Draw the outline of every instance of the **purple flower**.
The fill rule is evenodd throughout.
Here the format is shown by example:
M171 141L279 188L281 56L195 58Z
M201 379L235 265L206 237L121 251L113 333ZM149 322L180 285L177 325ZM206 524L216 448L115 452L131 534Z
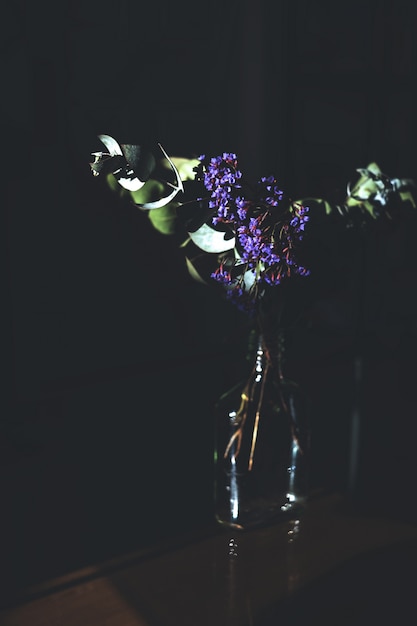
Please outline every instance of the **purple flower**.
M236 239L236 248L223 255L216 270L212 273L211 277L227 287L227 296L237 302L245 302L244 308L261 296L265 286L277 285L294 275L307 276L310 272L297 262L296 249L303 236L308 217L308 207L293 203L288 206L283 203L284 193L273 176L263 177L254 185L246 184L239 168L236 154L224 152L222 155L208 159L202 155L202 173L201 178L209 194L208 207L214 211L211 221L213 226L224 225ZM234 272L225 269L225 259L229 268L234 267ZM252 272L252 280L245 279L248 272Z

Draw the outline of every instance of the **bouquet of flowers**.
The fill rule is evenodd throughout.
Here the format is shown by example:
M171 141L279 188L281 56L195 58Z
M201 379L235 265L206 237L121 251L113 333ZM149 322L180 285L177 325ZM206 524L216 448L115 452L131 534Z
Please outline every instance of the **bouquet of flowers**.
M192 277L207 284L214 281L238 307L252 314L257 312L263 301L275 297L276 287L311 276L312 271L308 263L313 265L322 245L334 240L334 251L339 246L335 232L361 233L378 219L394 220L403 207L415 209L414 182L408 179L391 178L384 174L375 162L357 170L360 176L353 186L348 184L345 198L339 203L333 203L321 198L290 199L273 176L262 177L256 182L249 181L240 169L237 154L225 152L218 156L189 159L169 156L159 143L158 148L161 152L159 160L154 151L130 144L120 144L110 135L98 135L106 150L92 153L94 160L90 164L93 175L104 174L110 186L147 214L154 227L164 234L182 234L186 237L181 243L188 269ZM169 170L173 176L171 181L167 180Z

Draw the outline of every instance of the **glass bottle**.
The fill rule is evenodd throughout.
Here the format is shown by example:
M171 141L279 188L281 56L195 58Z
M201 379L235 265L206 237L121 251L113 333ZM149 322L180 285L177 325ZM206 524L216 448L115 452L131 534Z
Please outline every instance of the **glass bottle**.
M294 519L300 515L307 503L309 483L309 458L310 440L309 403L300 386L283 376L284 332L280 331L267 336L258 332L255 349L251 351L249 375L220 397L215 407L215 517L220 524L239 529L246 529L282 520Z

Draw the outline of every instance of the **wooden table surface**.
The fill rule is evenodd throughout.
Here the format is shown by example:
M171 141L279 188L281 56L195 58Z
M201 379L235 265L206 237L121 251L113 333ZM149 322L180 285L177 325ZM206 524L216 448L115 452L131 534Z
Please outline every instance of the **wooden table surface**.
M254 626L314 623L356 626L392 613L395 623L407 612L414 597L416 578L410 567L417 564L417 529L415 525L355 511L339 494L327 494L312 499L308 509L301 520L247 532L237 532L215 527L142 552L129 554L110 562L93 566L27 590L26 597L0 612L0 626Z

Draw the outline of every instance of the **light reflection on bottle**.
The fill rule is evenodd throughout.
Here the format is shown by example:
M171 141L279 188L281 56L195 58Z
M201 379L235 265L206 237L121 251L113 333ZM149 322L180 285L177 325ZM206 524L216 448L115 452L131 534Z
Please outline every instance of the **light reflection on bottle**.
M232 514L232 519L237 521L239 514L239 494L237 477L236 472L236 460L234 455L232 455L231 460L231 466L230 489L230 510Z
M287 469L289 475L288 484L288 490L286 494L287 502L281 508L282 511L289 511L298 505L305 506L307 497L307 487L305 483L306 474L303 470L305 465L305 461L303 457L306 451L301 449L298 437L293 434L289 465ZM297 411L292 395L289 399L290 412L294 421L294 425L297 426Z
M289 492L295 495L295 475L297 454L299 447L297 442L293 441L292 445L291 458L290 472L289 485ZM296 496L294 495L294 500Z
M297 457L299 453L299 446L297 441L293 440L292 444L290 465L288 469L289 473L289 483L287 497L289 502L294 502L297 500L296 489L296 479L297 461Z
M288 468L289 478L288 486L288 490L286 494L287 501L281 508L282 511L288 511L298 502L302 500L302 498L297 497L296 473L297 469L297 458L300 452L299 447L297 441L293 440L292 444L291 453L290 464Z

